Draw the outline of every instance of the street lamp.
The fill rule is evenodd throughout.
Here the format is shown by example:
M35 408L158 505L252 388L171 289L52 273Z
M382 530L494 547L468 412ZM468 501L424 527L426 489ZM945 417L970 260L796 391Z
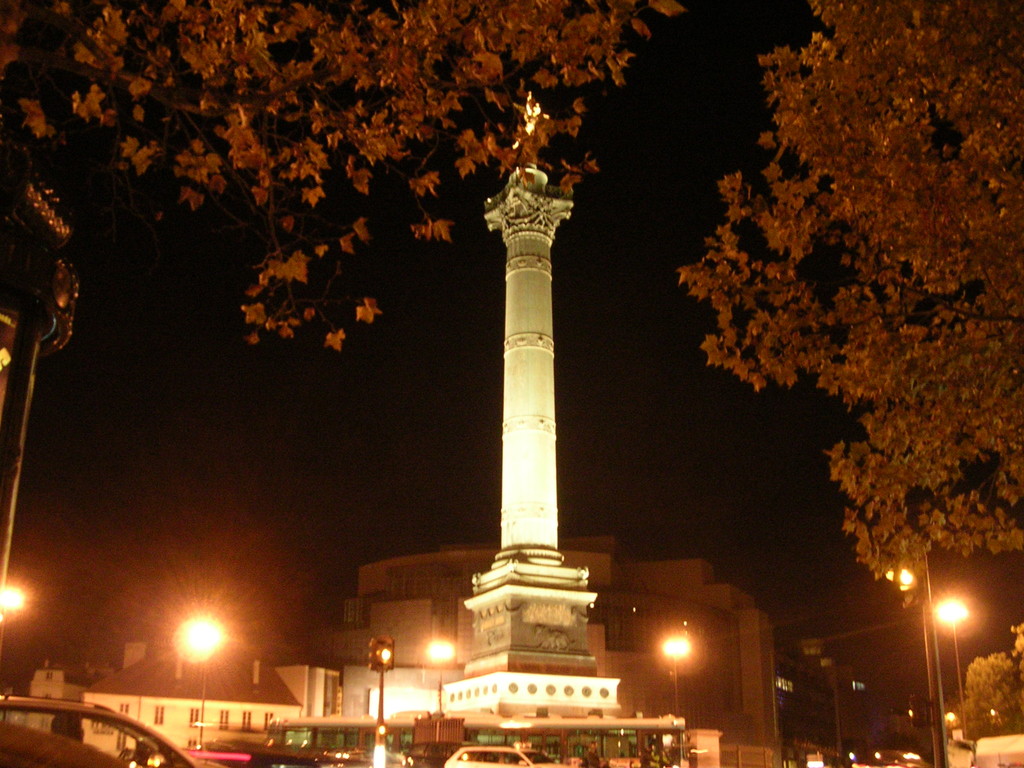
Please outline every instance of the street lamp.
M960 720L962 737L965 741L967 737L966 709L963 688L963 682L958 644L957 625L968 617L968 611L966 607L961 601L954 599L947 599L938 605L936 609L936 615L939 620L950 625L953 637L957 679L960 704Z
M674 704L675 714L681 725L678 737L679 759L678 765L682 766L683 756L683 729L685 725L685 720L681 715L681 710L679 694L679 660L689 656L692 651L692 644L688 637L684 635L669 637L664 643L662 649L664 654L673 661Z
M198 724L199 734L197 747L202 747L204 738L205 716L205 709L207 690L207 672L208 660L224 641L224 632L222 626L210 618L202 617L192 619L185 622L180 629L180 641L182 649L189 659L201 665L201 705Z
M439 668L438 686L437 690L438 698L438 712L439 716L443 716L443 667L455 658L455 647L451 642L444 640L433 640L428 646L427 651L427 655L431 663Z
M0 664L2 664L2 652L5 629L8 623L13 617L14 612L23 609L25 602L25 595L21 589L7 587L0 591ZM0 685L0 692L2 692L2 685Z
M0 141L0 263L0 351L4 382L0 390L0 557L0 588L6 583L10 561L17 498L38 356L60 349L70 339L78 289L78 277L72 265L56 254L70 239L72 230L66 208L52 187L54 183L36 170L29 152L6 138Z
M929 695L928 710L933 753L933 761L935 768L948 768L946 723L944 717L943 695L939 661L939 653L935 623L935 609L933 601L927 555L923 555L921 563L924 575L923 591L921 597L926 668ZM918 580L913 571L907 568L902 568L898 571L892 569L886 572L885 577L898 585L900 591L907 592L918 587ZM909 597L905 605L910 603Z

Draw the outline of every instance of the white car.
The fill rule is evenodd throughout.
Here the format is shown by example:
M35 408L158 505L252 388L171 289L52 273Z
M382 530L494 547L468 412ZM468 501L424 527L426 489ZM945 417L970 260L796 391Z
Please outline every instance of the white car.
M526 747L522 748L505 746L478 746L460 747L446 761L443 768L492 768L496 765L515 766L530 768L537 766L571 768L567 764L560 763L538 750Z

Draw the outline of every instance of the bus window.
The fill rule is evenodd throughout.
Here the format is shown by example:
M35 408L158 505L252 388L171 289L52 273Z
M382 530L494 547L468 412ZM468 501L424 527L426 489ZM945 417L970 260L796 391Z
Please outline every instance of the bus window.
M622 731L609 734L604 737L603 742L603 756L607 759L618 757L634 757L639 755L636 731L623 729Z
M317 735L316 746L331 749L356 749L360 747L359 730L355 728L320 727L317 731Z
M288 746L299 748L309 746L312 740L313 732L313 728L285 728L283 731L282 744Z
M558 760L562 760L562 738L557 734L549 734L551 733L536 737L536 745L539 750Z

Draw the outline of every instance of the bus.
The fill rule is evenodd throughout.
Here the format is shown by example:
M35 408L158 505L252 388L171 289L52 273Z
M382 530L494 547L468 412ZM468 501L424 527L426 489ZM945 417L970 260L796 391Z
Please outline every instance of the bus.
M424 712L396 713L385 720L387 750L404 755L413 744L428 741L444 741L486 745L528 745L558 759L561 763L580 764L591 743L596 743L599 753L611 768L640 768L640 757L644 750L669 752L683 742L683 720L671 717L645 718L596 716L572 717L503 716L489 713L458 713L451 717L439 718ZM374 717L325 716L281 719L271 723L267 744L298 749L359 750L372 751L377 723Z

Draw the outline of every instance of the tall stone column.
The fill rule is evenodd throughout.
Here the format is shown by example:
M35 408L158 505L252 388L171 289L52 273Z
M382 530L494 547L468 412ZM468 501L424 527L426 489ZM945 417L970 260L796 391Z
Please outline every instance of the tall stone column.
M528 167L515 174L502 193L487 202L485 217L490 229L501 231L506 247L506 308L505 317L502 493L500 559L516 556L528 561L559 564L556 472L556 435L554 389L554 351L551 292L551 247L557 225L571 214L572 200L558 188L548 187L545 173Z
M488 571L473 576L473 596L464 602L473 615L473 644L463 680L446 685L449 711L490 711L506 715L532 713L538 716L617 713L618 678L596 677L597 661L588 649L587 614L597 595L588 590L588 569L565 566L558 548L558 529L551 248L557 226L571 214L571 195L547 183L547 175L532 165L517 169L499 194L485 201L485 219L490 229L501 231L506 248L506 307L505 311L501 547ZM537 142L530 143L538 121L547 118L529 95L518 145L525 156L535 156Z
M557 226L571 214L572 202L568 193L547 184L547 175L531 166L516 171L503 190L485 203L485 218L490 229L501 231L506 248L506 311L505 316L501 547L489 571L473 576L473 596L464 603L474 614L473 645L464 680L447 686L452 709L487 709L508 714L529 711L569 714L617 711L617 679L594 677L597 662L587 647L587 615L596 594L588 590L588 569L566 566L558 549L554 359L551 248Z

